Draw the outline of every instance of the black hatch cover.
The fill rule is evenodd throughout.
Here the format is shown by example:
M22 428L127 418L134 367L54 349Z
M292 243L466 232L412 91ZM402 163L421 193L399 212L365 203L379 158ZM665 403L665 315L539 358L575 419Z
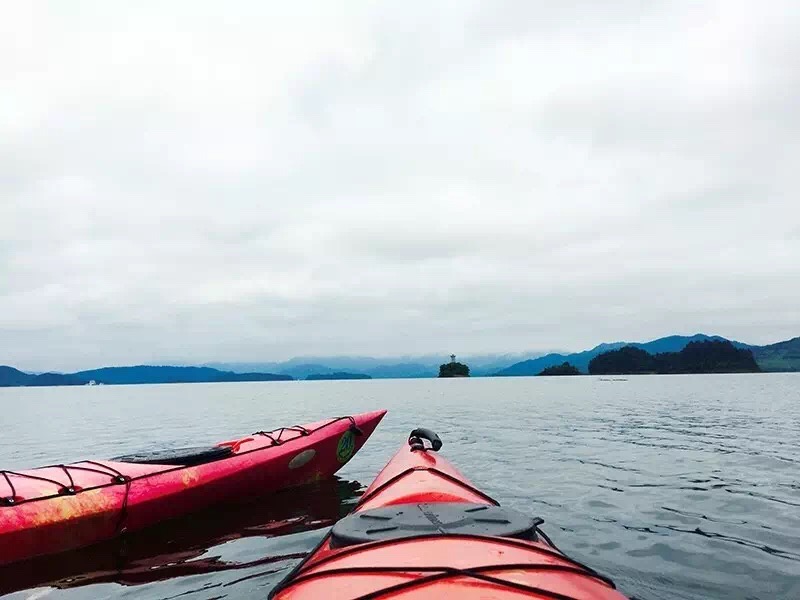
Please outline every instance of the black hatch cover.
M213 446L211 447L198 447L188 448L144 450L136 453L117 457L110 460L122 462L144 464L181 465L185 466L202 464L224 458L232 454L232 449L226 446L222 447Z
M542 522L515 510L491 505L463 503L420 503L398 505L353 513L338 522L331 530L331 543L334 548L362 543L434 534L459 534L507 537L530 540L536 539L536 526Z

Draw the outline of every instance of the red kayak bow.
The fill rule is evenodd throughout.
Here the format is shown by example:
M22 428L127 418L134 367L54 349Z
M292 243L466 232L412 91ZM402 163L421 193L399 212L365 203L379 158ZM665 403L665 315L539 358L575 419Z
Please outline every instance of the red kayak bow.
M89 460L22 471L0 471L0 565L33 557L65 551L112 539L124 531L134 531L220 503L259 496L281 489L331 477L362 447L387 411L382 410L269 431L260 431L244 438L220 443L212 447L157 451L98 461Z
M353 512L335 525L319 546L272 591L269 597L281 600L307 600L438 599L449 598L471 600L534 598L554 600L624 600L611 580L563 554L538 527L543 521L503 507L472 484L450 463L434 452L441 448L441 441L432 431L419 429L412 432L408 446L401 448L368 489ZM423 445L426 438L432 447Z

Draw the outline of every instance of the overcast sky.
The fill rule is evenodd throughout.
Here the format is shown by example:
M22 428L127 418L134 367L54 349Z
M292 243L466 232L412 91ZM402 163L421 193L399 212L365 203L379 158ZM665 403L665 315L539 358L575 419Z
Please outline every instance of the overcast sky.
M580 350L603 341L650 339L671 333L715 333L755 344L800 336L800 3L795 0L697 2L670 0L315 2L102 2L3 2L0 23L0 363L27 369L74 369L112 364L284 359L298 355L505 352L554 348Z

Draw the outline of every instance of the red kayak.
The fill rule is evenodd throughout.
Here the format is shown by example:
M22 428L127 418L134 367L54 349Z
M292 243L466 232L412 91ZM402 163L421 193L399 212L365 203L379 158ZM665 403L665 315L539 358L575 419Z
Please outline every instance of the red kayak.
M244 438L220 443L212 447L157 451L120 457L110 460L81 462L22 471L0 471L0 565L33 557L65 551L111 539L125 531L134 531L220 503L258 496L281 489L332 477L363 445L387 411L382 410L269 431L260 431Z
M411 433L408 447L403 447L386 466L365 493L353 513L338 522L317 548L271 592L270 598L300 600L319 599L336 600L406 599L411 600L453 598L472 600L535 598L554 600L625 600L611 580L563 554L538 527L543 521L503 507L473 486L452 464L434 453L441 447L441 440L430 430L418 429ZM431 447L424 446L424 438L431 442Z

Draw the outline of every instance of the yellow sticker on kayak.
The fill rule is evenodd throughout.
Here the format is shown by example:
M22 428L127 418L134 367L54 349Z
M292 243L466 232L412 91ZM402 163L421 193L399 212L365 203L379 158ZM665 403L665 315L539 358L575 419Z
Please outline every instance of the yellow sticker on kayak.
M355 449L355 436L352 431L349 430L344 432L338 442L337 449L337 459L341 464L346 462L353 456Z

